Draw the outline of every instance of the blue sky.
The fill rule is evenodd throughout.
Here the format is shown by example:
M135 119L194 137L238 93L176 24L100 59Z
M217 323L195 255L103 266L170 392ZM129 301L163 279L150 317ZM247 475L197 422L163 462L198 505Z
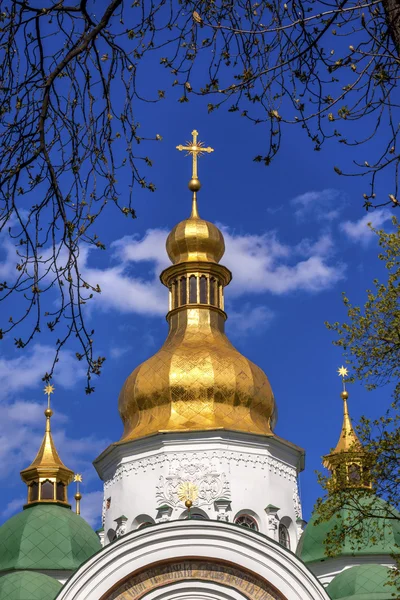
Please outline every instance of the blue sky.
M369 233L367 221L382 225L390 221L390 208L366 214L362 207L363 182L357 178L339 178L332 166L352 157L348 150L333 142L317 153L300 128L287 130L281 151L269 168L252 162L255 155L262 154L265 131L234 115L216 111L208 116L206 103L197 97L186 104L178 104L173 96L162 104L138 106L139 121L149 135L161 134L163 141L143 146L153 161L151 179L158 189L153 193L137 189L134 198L137 220L125 219L111 209L99 225L98 234L108 248L107 252L90 251L84 259L84 270L93 284L99 283L103 291L87 308L87 318L95 330L96 353L107 357L102 376L95 382L97 392L86 397L83 367L74 358L76 350L72 345L64 351L55 373L53 432L61 457L69 467L84 474L82 509L92 525L97 526L101 503L101 484L90 462L110 443L119 440L122 430L117 408L118 393L129 372L158 349L166 336L167 295L157 276L167 262L164 246L167 231L190 214L190 195L187 188L192 163L174 148L188 139L193 128L199 129L199 138L216 151L200 160L199 171L202 187L198 200L201 216L220 225L224 232L227 251L221 262L232 270L233 282L226 290L227 332L238 349L264 369L275 392L279 413L277 434L306 449L306 470L301 477L301 495L306 519L320 492L314 471L321 467L321 456L337 443L342 419L341 386L336 370L342 363L341 351L332 345L333 335L325 329L324 322L345 319L340 293L345 290L353 302L363 302L365 291L375 276L384 276L378 260L375 236ZM45 331L24 351L15 349L12 340L3 340L0 351L0 483L2 491L2 521L21 508L25 498L25 485L20 481L19 471L31 462L39 446L44 428L45 398L41 378L51 364L54 338ZM355 421L361 414L376 417L389 400L389 389L367 393L360 384L350 386L349 408ZM3 237L1 276L15 259L5 246Z

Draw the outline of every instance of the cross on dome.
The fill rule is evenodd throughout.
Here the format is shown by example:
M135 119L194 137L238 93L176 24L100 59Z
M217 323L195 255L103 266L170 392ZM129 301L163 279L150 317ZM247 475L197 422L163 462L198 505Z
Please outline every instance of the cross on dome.
M187 155L192 155L193 163L192 175L192 179L198 179L197 164L197 159L205 153L210 153L214 151L214 149L210 147L205 147L204 142L198 141L198 131L193 129L192 134L192 141L187 141L186 146L180 145L175 147L180 151L186 151Z

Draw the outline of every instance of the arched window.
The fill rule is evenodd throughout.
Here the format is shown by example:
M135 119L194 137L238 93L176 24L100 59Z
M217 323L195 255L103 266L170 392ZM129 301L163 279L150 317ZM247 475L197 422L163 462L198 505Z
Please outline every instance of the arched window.
M201 276L200 279L200 303L205 304L207 303L207 279L205 276Z
M29 500L31 502L33 502L38 500L39 490L39 486L38 482L34 482L30 485L30 489Z
M215 278L211 278L210 281L210 304L214 306L218 305L217 304L217 292L218 286L217 282Z
M110 543L116 540L117 538L115 530L111 528L111 529L108 530L107 535L108 540Z
M192 303L197 303L197 278L193 275L191 275L189 281L189 302Z
M173 288L174 292L173 293L173 308L177 308L179 305L179 292L178 281L176 281L175 283L174 281Z
M190 515L190 519L201 520L208 520L206 516L204 515L199 513L195 513L191 512Z
M181 306L187 303L186 288L186 278L182 278L180 281L180 304Z
M281 522L279 525L279 543L286 548L290 549L290 540L288 528L283 524Z
M63 483L61 482L57 482L56 491L57 496L57 500L63 502L65 501L65 487Z
M241 526L246 527L255 531L258 531L258 527L257 523L255 519L249 515L245 514L243 514L238 516L235 520L236 524Z
M349 465L348 470L348 474L349 482L353 484L358 484L361 480L361 469L360 465L353 463Z
M47 480L41 484L41 499L46 500L54 500L54 484L48 480Z

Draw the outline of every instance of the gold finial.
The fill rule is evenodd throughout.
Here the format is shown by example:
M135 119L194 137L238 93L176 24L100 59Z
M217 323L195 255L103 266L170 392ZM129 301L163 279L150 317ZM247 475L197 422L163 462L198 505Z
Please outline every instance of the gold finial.
M198 141L198 130L192 130L192 141L187 141L186 146L182 145L175 146L180 151L186 151L187 155L192 155L192 178L188 185L189 189L193 192L193 196L192 217L198 217L197 206L197 202L196 193L200 190L201 186L198 176L197 163L197 159L205 153L210 153L214 151L214 148L204 146L204 142Z
M45 388L44 387L44 392L47 396L47 408L45 411L45 415L48 419L53 415L53 411L51 409L51 402L50 397L54 392L55 387L51 384L47 384Z
M348 369L343 366L339 367L338 372L339 376L342 377L343 390L342 391L341 396L344 401L348 400L349 395L346 389L346 383L345 379L348 375ZM346 412L347 410L347 403L346 405Z
M80 502L82 498L82 494L80 492L80 487L79 485L82 481L82 475L77 473L74 477L74 481L76 484L76 492L74 497L76 502L76 514L80 515Z

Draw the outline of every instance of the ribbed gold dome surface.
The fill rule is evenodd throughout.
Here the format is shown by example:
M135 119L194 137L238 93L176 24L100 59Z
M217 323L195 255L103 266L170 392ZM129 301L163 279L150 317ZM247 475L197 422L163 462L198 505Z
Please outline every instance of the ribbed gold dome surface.
M231 278L231 272L219 263L225 249L223 235L215 225L200 219L197 209L197 193L201 187L197 175L197 156L213 150L197 140L197 132L193 131L193 141L177 148L193 155L193 174L189 187L193 193L192 216L174 227L167 240L167 252L173 264L161 274L161 281L168 287L170 296L170 310L168 314L169 334L162 348L153 356L136 368L126 380L119 397L119 411L125 427L121 442L161 432L226 429L271 436L275 421L275 402L269 382L263 371L235 349L224 333L225 319L223 290Z
M201 261L218 263L224 254L225 248L224 240L221 231L213 224L200 218L197 214L197 209L194 215L193 211L191 217L177 224L170 233L167 239L166 247L168 255L172 263L175 264L189 261Z
M136 368L126 381L122 389L119 400L119 409L124 425L123 441L159 432L225 429L261 434L270 434L274 422L275 402L269 382L263 371L235 349L223 332L224 318L216 309L188 308L171 316L169 336L163 346L156 354Z

